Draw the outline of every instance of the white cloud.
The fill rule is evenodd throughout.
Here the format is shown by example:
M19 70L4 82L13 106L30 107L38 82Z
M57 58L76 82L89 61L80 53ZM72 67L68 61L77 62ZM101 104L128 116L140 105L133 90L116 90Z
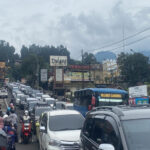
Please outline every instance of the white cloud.
M125 36L128 36L149 27L150 17L150 1L146 0L79 0L12 0L0 0L0 39L8 41L11 44L15 46L18 52L23 44L27 45L27 46L33 43L43 45L47 44L56 46L62 44L68 47L71 52L71 55L75 58L79 58L81 49L88 50L97 48L102 46L122 39L123 37L122 31L124 23ZM139 43L126 48L126 50L132 48L136 50L149 48L149 41L148 39ZM135 40L144 36L150 34L150 30L142 35L136 36ZM110 50L118 46L123 45L122 44L101 50ZM131 40L125 41L127 44L135 39Z

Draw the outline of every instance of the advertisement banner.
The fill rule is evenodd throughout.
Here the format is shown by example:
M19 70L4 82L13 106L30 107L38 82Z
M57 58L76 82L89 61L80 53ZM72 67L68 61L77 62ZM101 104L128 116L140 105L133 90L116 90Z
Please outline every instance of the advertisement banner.
M82 81L83 79L82 74L83 76L83 73L81 72L68 72L64 74L64 81L68 80L71 81ZM90 78L90 76L90 73L88 72L84 72L84 77L84 81L89 81L89 79L91 79L91 81L93 81L93 77L92 73Z
M50 66L67 66L67 56L50 56Z
M130 98L139 97L148 96L147 87L147 85L143 85L139 86L129 87L129 96Z
M83 76L82 78L83 74L84 74L84 81L89 81L89 72L83 72L85 73L79 72L71 72L71 81L82 81ZM92 80L92 77L91 78Z
M47 69L41 69L41 82L46 82L47 80Z
M56 69L56 82L62 82L63 80L63 70L61 69Z

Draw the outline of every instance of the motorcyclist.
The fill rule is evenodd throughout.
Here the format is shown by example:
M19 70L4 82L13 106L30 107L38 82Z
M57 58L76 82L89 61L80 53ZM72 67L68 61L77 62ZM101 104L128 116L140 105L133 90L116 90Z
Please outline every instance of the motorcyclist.
M8 118L9 122L10 120L12 124L12 128L13 126L16 132L15 133L15 138L17 139L15 139L17 143L18 139L17 132L18 123L18 119L17 115L13 109L11 109L10 113L11 111L11 113Z
M14 107L13 103L10 103L7 109L7 115L10 115L11 114L11 110L15 111L15 107Z
M26 123L31 123L31 119L29 115L29 112L26 110L25 109L24 115L21 119L22 127L20 135L21 139L20 137L21 141L20 141L21 143L23 139L24 125Z
M25 109L24 115L21 119L21 120L23 123L27 121L31 122L30 121L30 119L31 119L29 115L29 112L26 110Z
M11 111L11 113L8 118L12 121L12 123L17 130L17 127L18 119L17 115L13 109L11 109L10 113Z

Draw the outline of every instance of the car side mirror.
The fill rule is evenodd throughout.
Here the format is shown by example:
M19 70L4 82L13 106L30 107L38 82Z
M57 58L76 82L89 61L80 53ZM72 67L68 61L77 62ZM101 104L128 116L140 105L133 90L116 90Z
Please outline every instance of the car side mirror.
M46 132L46 130L45 126L40 126L40 132Z
M110 144L102 144L99 146L99 150L115 150L114 146Z

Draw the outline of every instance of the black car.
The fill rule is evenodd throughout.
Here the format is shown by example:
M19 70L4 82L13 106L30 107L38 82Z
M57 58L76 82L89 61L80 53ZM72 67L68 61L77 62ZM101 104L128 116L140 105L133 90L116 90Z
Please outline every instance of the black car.
M86 119L83 128L81 132L81 141L83 148L83 150L146 150L150 149L150 141L149 143L150 135L150 106L148 105L146 106L111 106L107 106L95 108L95 109L91 111L86 115Z

